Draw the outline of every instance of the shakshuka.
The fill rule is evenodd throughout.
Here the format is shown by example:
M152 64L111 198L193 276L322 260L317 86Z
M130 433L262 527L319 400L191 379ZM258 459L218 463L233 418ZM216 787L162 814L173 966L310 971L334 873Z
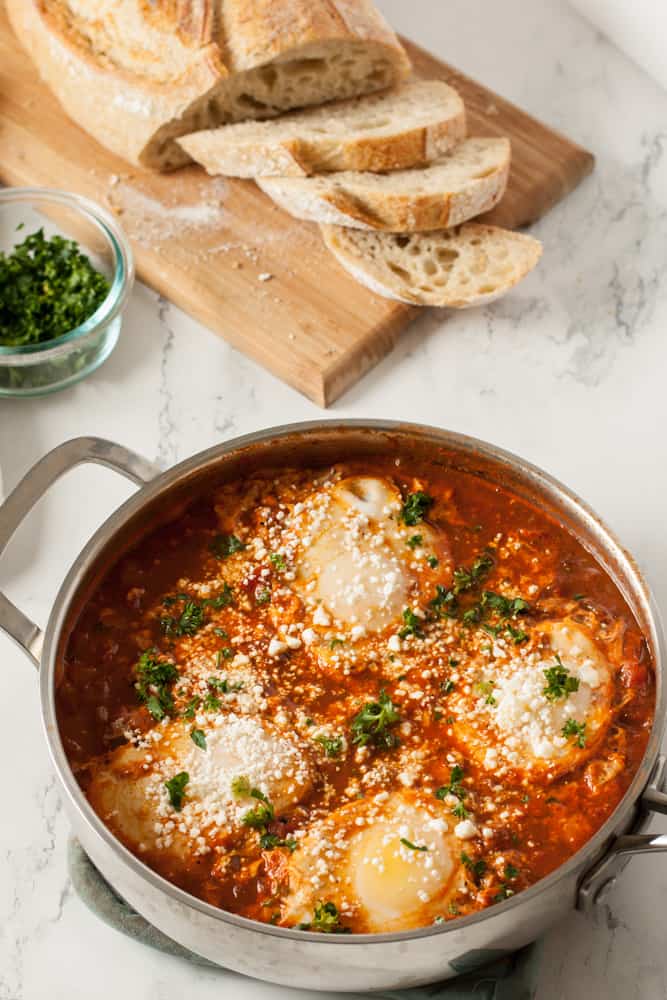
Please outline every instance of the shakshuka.
M441 923L502 902L557 868L584 844L614 810L634 776L648 741L654 708L654 675L647 643L622 596L606 572L568 530L512 492L462 470L415 467L407 455L305 469L283 467L219 486L122 555L87 602L70 636L57 695L59 723L68 758L93 808L118 839L160 875L209 903L255 920L322 932L387 932Z

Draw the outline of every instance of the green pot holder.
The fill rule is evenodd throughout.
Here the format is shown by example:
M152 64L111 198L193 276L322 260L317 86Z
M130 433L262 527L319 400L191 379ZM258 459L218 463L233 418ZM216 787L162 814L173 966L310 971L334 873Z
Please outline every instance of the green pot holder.
M474 971L442 983L405 990L381 991L370 995L388 1000L534 1000L536 992L540 945L536 942L513 955L501 958ZM84 904L98 917L110 926L136 941L162 952L208 969L219 969L217 965L193 953L168 937L150 924L119 897L94 866L77 841L71 838L68 848L68 866L73 887Z

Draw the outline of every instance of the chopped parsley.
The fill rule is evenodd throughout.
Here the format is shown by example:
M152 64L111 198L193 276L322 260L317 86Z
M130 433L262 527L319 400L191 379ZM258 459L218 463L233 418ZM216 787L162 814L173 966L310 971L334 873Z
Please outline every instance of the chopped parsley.
M209 692L205 697L202 703L202 707L204 711L219 711L223 705L220 700L213 692Z
M393 749L399 745L399 739L391 730L400 720L400 714L388 695L382 689L376 702L367 702L352 720L351 726L353 743L363 746L370 744L381 749Z
M586 722L578 723L574 718L568 718L561 730L562 735L567 738L572 738L576 746L583 749L586 745Z
M461 861L470 873L474 881L478 883L487 871L487 863L482 859L473 860L466 852L462 852L460 858Z
M282 838L276 834L265 833L260 836L260 846L262 850L271 850L280 847L286 847L292 853L296 850L299 845L297 840L293 838Z
M280 553L271 553L269 556L270 561L274 567L278 572L284 572L287 567L284 555Z
M511 864L506 864L504 871L504 877L501 881L501 885L499 890L493 897L493 902L500 902L514 895L514 890L506 883L516 879L519 875L519 870Z
M192 636L205 624L205 610L209 607L216 609L226 607L233 602L233 592L229 584L225 583L217 596L198 601L183 593L165 597L163 602L166 607L170 608L179 603L183 604L180 615L166 615L160 618L160 627L165 635L175 637Z
M209 549L216 558L220 559L224 559L236 553L245 549L246 545L234 534L217 534L210 544Z
M140 701L145 704L152 717L159 721L167 715L172 713L174 708L173 696L171 690L179 675L179 671L173 663L158 659L158 653L154 647L143 652L134 669L136 678L135 686Z
M243 776L236 776L231 783L231 791L234 798L236 799L250 796L251 792L251 785L247 777Z
M189 781L189 774L186 772L180 772L163 784L168 792L170 803L175 810L179 812L182 810L185 797L185 789Z
M179 617L171 616L165 616L160 619L160 627L165 635L178 637L194 635L202 625L204 620L204 607L198 602L187 597L183 602L182 610ZM165 599L165 604L172 604L181 598Z
M0 346L25 346L48 342L73 331L93 315L106 299L110 288L107 278L95 268L76 242L55 235L47 239L42 228L28 236L8 254L0 252Z
M439 560L433 555L429 555L426 560L430 568L435 569L439 564Z
M429 850L427 846L423 845L416 845L406 838L401 836L400 843L407 848L413 851L425 852Z
M401 511L401 518L404 523L409 526L414 526L424 519L424 518L434 502L434 498L427 494L421 491L409 494L403 504Z
M576 692L579 689L580 683L578 679L570 674L567 669L563 664L560 656L556 654L556 665L546 669L543 672L548 684L543 688L543 693L547 699L552 702L565 699L572 693Z
M403 611L403 617L404 625L399 632L399 637L402 639L412 636L419 638L423 638L424 634L422 627L422 620L410 607L406 607Z
M445 695L449 694L455 690L456 686L455 682L451 679L447 679L440 683L440 689Z
M343 736L329 737L324 734L321 734L315 737L315 742L321 745L326 754L327 757L334 758L338 757L344 748L344 741Z
M205 599L202 603L204 607L209 606L218 609L229 606L233 601L233 589L225 582L221 591L217 596L213 598Z
M477 587L493 569L494 561L491 552L487 551L476 557L470 568L460 567L454 570L452 587L448 589L440 584L436 585L436 595L430 602L429 606L433 615L439 617L446 615L456 618L458 611L458 600L459 596ZM470 624L470 619L480 613L474 609L464 612L463 620L466 624Z
M208 687L215 691L225 694L231 693L235 693L243 689L243 682L236 682L232 683L226 678L209 677L207 681Z
M255 591L255 600L257 604L265 604L270 602L271 598L271 590L267 587L258 587Z
M193 728L190 733L191 739L194 744L199 748L203 750L207 750L207 745L205 733L200 729Z
M190 719L194 718L196 711L200 707L202 699L198 696L194 696L189 701L181 714L183 718Z
M337 933L346 932L348 929L341 926L339 913L336 905L332 902L318 901L314 908L314 913L312 921L297 925L298 929L314 931L322 933Z
M335 637L331 639L328 645L330 650L334 650L340 646L344 646L344 642L341 638Z
M467 791L463 784L464 770L460 765L455 765L451 770L449 783L438 788L435 793L436 798L443 800L449 796L451 796L459 800L452 808L452 814L459 819L466 819L469 813L464 804L464 800L467 795Z
M494 682L490 681L483 681L476 684L479 691L485 698L485 704L492 706L496 706L497 702L494 696L493 697Z
M409 548L413 549L422 545L423 540L423 536L420 534L415 534L407 539L406 543Z
M249 796L257 800L258 804L255 808L247 811L243 816L241 820L242 824L251 828L266 832L267 825L275 819L275 812L273 806L265 795L258 788L250 788Z

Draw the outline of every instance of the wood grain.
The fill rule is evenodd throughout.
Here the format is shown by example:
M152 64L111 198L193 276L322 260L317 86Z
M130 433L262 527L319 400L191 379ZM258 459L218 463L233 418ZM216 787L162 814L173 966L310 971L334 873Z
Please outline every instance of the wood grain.
M4 13L0 8L0 180L6 184L56 187L86 195L114 210L133 241L139 278L265 367L323 407L331 403L389 352L417 309L377 297L353 281L325 250L316 227L289 218L250 182L208 178L201 168L192 166L163 177L134 168L105 150L67 118L14 38ZM533 222L571 190L594 166L591 154L412 44L405 42L418 75L447 80L459 89L468 107L471 134L509 135L513 146L513 164L507 195L487 219L514 228Z

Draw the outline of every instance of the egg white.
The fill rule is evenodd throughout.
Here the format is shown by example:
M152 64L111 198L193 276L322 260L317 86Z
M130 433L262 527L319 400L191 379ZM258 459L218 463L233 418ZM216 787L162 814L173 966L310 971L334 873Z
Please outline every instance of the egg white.
M199 748L191 739L192 721L176 720L156 727L140 747L129 743L117 749L106 763L94 767L87 795L97 813L126 844L138 852L158 850L187 862L194 850L204 854L211 845L223 843L243 828L242 817L260 801L250 795L234 796L231 786L235 778L245 777L250 787L258 789L272 804L277 816L306 797L312 788L313 772L309 754L294 738L255 717L231 715L198 717L196 724L205 733L206 749ZM178 812L171 804L164 782L185 771L190 777L185 788L183 808Z
M563 621L542 623L535 631L531 645L517 647L506 644L506 656L501 648L492 662L475 665L475 681L466 675L468 683L460 684L450 700L455 719L454 736L465 752L488 770L495 772L507 767L555 777L576 766L593 752L604 735L610 721L613 690L613 669L588 632L569 618ZM578 681L578 690L551 701L544 692L547 685L545 670L558 665L557 656L568 673ZM583 747L574 735L564 735L563 730L568 720L585 727Z
M376 632L399 620L419 579L414 566L429 553L442 554L444 542L426 522L420 522L418 527L407 526L400 519L402 498L399 490L386 479L355 476L318 489L298 510L289 525L299 535L300 549L295 561L296 573L295 586L313 613L313 625L353 630L358 637L368 632ZM407 545L408 538L418 533L422 540L418 550ZM440 573L448 571L447 558L442 561Z

